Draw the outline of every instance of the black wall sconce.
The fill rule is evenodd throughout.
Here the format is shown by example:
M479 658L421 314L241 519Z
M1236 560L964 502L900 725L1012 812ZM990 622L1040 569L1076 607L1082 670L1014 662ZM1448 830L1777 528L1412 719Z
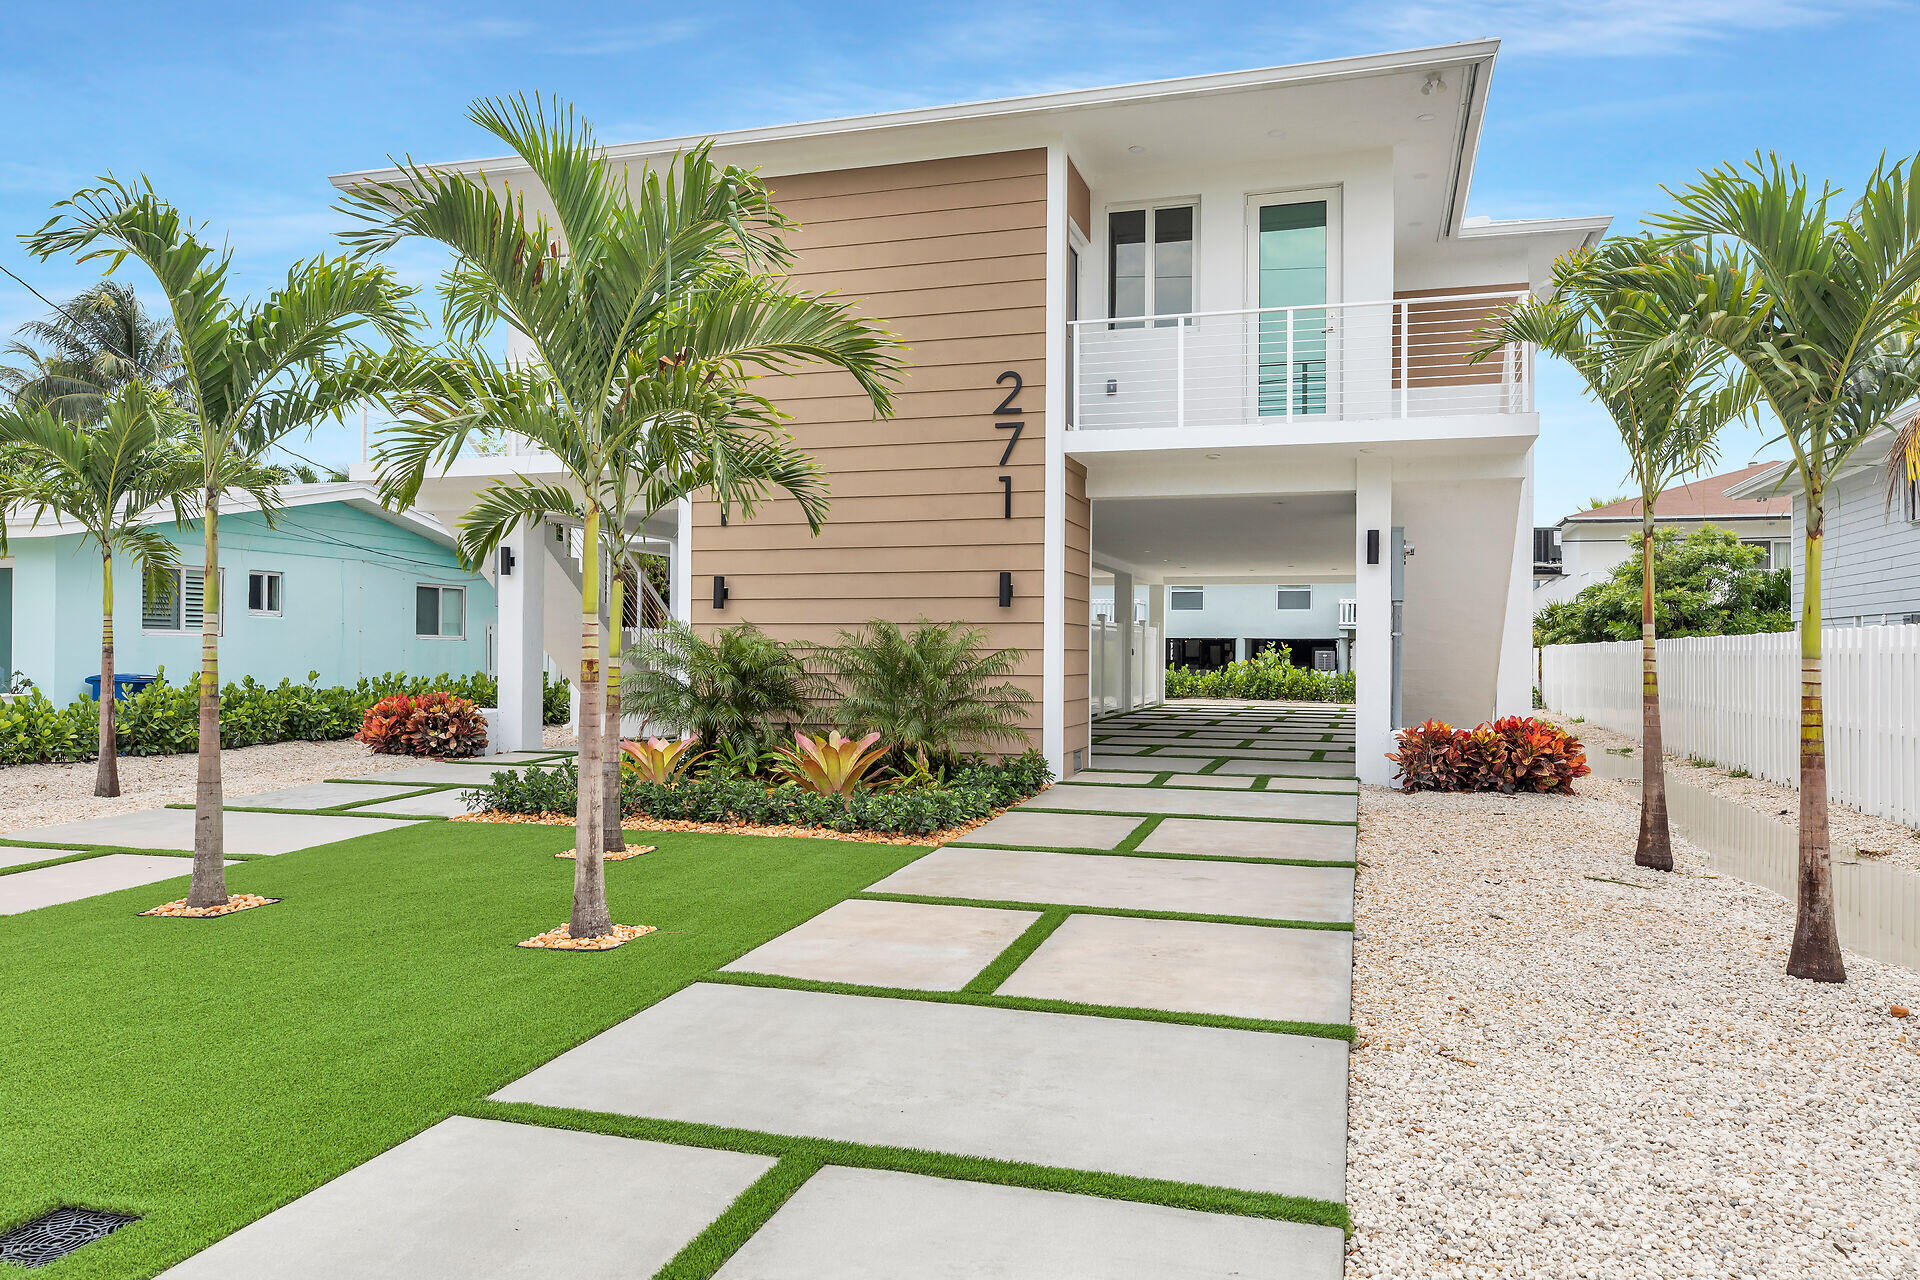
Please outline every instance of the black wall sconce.
M1013 598L1013 576L1011 571L1003 571L999 574L998 601L1000 607L1007 608L1011 606Z
M502 577L511 576L516 562L512 549L507 546L501 546L498 551L497 570L498 576Z
M1369 565L1378 565L1380 561L1380 529L1368 529L1366 543L1366 560Z
M713 579L712 600L712 607L716 610L724 610L728 598L730 594L723 575L715 575Z

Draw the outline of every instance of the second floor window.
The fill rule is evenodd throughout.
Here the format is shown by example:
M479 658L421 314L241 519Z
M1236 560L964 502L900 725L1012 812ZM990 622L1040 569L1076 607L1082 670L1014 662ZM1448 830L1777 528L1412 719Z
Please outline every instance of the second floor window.
M1277 608L1284 611L1307 610L1312 608L1312 592L1309 586L1284 586L1277 589Z
M1170 588L1168 594L1168 605L1172 610L1201 610L1204 606L1204 589L1199 587L1186 587L1182 588Z
M1109 315L1115 318L1174 315L1194 310L1194 207L1188 204L1118 211L1109 214Z

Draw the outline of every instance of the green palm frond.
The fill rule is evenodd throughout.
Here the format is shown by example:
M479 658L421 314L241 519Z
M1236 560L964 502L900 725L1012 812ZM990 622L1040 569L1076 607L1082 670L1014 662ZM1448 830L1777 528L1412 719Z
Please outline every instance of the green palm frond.
M1018 649L987 649L985 631L956 623L935 623L923 618L908 629L886 620L874 620L858 631L840 633L839 642L823 654L834 671L841 691L834 717L845 732L879 731L899 762L919 752L937 761L951 762L969 748L1021 741L1033 695L1014 681L1023 655Z

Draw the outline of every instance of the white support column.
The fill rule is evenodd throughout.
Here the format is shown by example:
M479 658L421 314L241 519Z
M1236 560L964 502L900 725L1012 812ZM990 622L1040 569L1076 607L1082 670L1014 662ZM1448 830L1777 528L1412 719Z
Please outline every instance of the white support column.
M1117 710L1130 710L1140 702L1139 692L1133 687L1133 653L1138 641L1138 629L1135 623L1133 602L1134 582L1132 573L1115 570L1113 574L1114 588L1114 614L1119 631L1120 670L1117 681Z
M692 605L694 590L692 579L693 505L691 499L681 498L676 505L677 514L676 531L672 544L669 576L671 616L677 621L690 623L692 618Z
M1042 569L1042 693L1040 702L1042 751L1058 777L1067 775L1070 765L1065 737L1066 561L1066 451L1067 263L1067 156L1062 146L1052 145L1047 152L1045 283L1045 402L1043 419L1045 446Z
M1148 701L1165 701L1165 687L1167 627L1166 622L1166 588L1164 583L1151 583L1147 589L1147 625L1155 646L1155 652L1149 655L1146 668L1150 674L1146 694Z
M544 656L544 581L547 552L541 541L546 525L518 528L503 544L514 560L512 571L497 578L498 701L501 714L501 740L491 746L498 751L525 750L542 744L542 707Z
M1383 757L1394 745L1391 718L1391 529L1393 524L1391 463L1386 458L1363 456L1356 460L1355 589L1357 620L1352 646L1352 663L1357 689L1355 713L1356 757L1361 781L1383 785L1389 784L1391 767ZM1377 564L1368 563L1368 531L1377 533Z
M1517 507L1514 545L1496 686L1496 717L1532 714L1532 612L1533 452L1530 447L1525 459Z

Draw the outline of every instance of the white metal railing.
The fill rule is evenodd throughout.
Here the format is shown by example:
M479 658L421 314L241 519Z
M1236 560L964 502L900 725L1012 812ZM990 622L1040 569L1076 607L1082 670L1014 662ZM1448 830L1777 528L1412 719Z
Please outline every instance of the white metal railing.
M1069 323L1072 368L1070 426L1079 429L1248 425L1443 415L1531 412L1533 405L1531 347L1507 343L1479 362L1470 358L1485 344L1480 331L1520 293L1502 291L1313 306L1188 313L1140 319L1088 319Z
M1339 629L1350 630L1357 629L1357 598L1344 598L1339 601L1338 625Z
M1797 785L1800 659L1797 633L1659 640L1657 644L1663 739L1669 753L1697 757L1789 786ZM1829 786L1832 797L1863 811L1920 826L1920 625L1823 629L1825 721ZM1540 685L1545 706L1638 738L1641 728L1641 644L1636 641L1546 647L1540 650Z

